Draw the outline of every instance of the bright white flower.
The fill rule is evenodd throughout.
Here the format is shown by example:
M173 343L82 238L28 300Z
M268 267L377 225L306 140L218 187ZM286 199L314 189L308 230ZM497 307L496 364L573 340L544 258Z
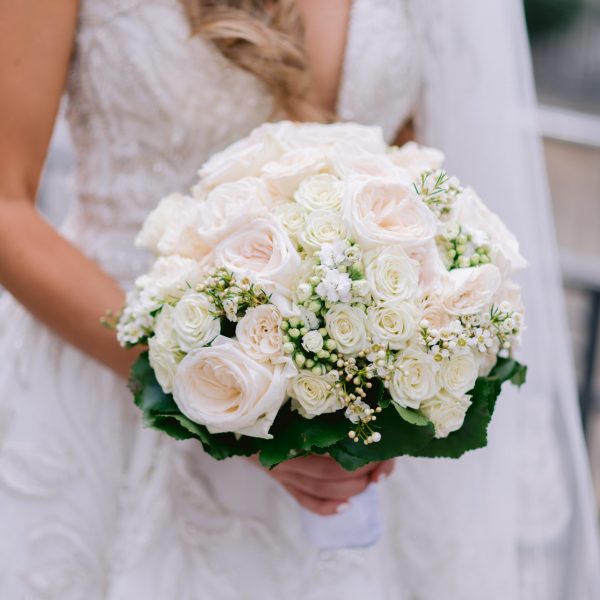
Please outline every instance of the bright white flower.
M255 219L246 228L241 229L224 239L217 247L214 252L214 258L215 262L234 272L249 272L253 274L253 279L262 284L268 284L281 287L283 293L292 285L301 264L300 257L287 235L275 221L268 219Z
M283 357L281 325L282 315L278 308L270 304L266 304L248 310L244 316L238 323L236 329L236 337L245 352L254 359L262 361L267 360L277 362Z
M272 201L264 183L260 179L253 177L247 177L234 182L221 184L212 190L208 195L206 201L201 204L198 212L197 223L197 234L206 245L213 247L221 240L253 219L266 215L271 207Z
M526 267L527 263L520 253L518 241L499 218L491 211L483 203L472 189L467 188L455 201L452 217L456 221L469 227L471 231L479 230L489 237L493 251L493 262L507 275Z
M274 207L273 212L273 216L280 224L286 232L292 236L296 236L301 231L305 224L309 212L302 206L292 202L285 202Z
M314 374L310 371L304 370L291 379L289 383L287 393L292 399L292 407L296 410L304 417L309 419L322 414L334 412L338 410L342 407L339 397L334 386L335 379L328 375L323 376Z
M325 316L325 323L328 334L336 342L338 350L343 354L353 356L365 348L367 339L366 332L366 315L361 309L344 304L335 304L328 311Z
M412 348L406 350L399 355L388 383L388 389L393 401L403 407L418 409L423 401L435 395L439 389L436 376L434 363L432 357L424 352Z
M344 265L348 266L350 262L348 258L347 253L351 246L346 240L341 240L337 239L330 243L325 243L321 245L321 249L316 253L322 265L331 269L335 269L339 266Z
M389 302L384 304L368 307L367 312L367 322L368 332L374 342L394 350L398 350L405 347L410 339L415 335L420 318L420 311L412 302Z
M421 412L435 425L435 438L445 438L451 433L458 430L462 427L466 413L471 404L470 398L466 395L458 398L450 394L444 390L439 390L435 396L425 401L421 405Z
M374 299L382 302L414 299L418 293L418 266L416 262L410 259L401 247L384 247L365 254L364 261L366 265L366 278L370 285L372 294Z
M352 281L347 273L343 273L333 269L327 269L321 281L317 286L315 290L318 296L331 302L350 302L352 297Z
M489 264L476 267L455 269L447 273L444 282L441 303L443 308L449 313L455 315L467 315L481 312L491 304L493 298L501 283L501 274L497 267Z
M186 292L173 309L172 315L173 329L181 349L188 353L195 351L211 342L220 332L220 321L212 316L215 308L209 298L203 294L192 292Z
M180 411L194 422L205 425L210 433L232 432L253 437L270 439L269 430L285 397L288 381L293 373L286 363L276 365L257 361L244 352L239 343L220 336L212 346L202 348L193 354L188 354L178 366L173 385L173 397Z
M322 350L324 345L324 341L322 336L318 330L312 330L305 334L302 338L302 346L306 351L314 354Z
M138 234L135 241L136 246L147 249L154 253L165 256L175 254L191 258L199 258L207 254L209 248L197 234L194 225L198 216L199 206L198 202L188 196L177 194L171 194L161 200L157 207L146 217L142 229Z
M220 184L237 180L246 177L259 175L261 168L267 163L278 159L284 151L280 139L286 124L273 124L267 123L257 128L247 137L231 145L223 151L213 154L201 168L199 174L205 186L210 188Z
M364 249L374 249L381 246L402 246L406 248L424 243L433 238L436 232L437 224L434 215L417 197L410 185L402 180L384 178L350 177L347 182L343 206L343 217L353 236Z
M299 187L293 196L296 202L311 211L318 210L339 211L341 207L343 192L343 184L341 180L335 176L327 173L322 173L305 179L301 182Z
M441 387L454 396L461 397L473 388L478 375L478 364L471 352L460 354L454 354L442 362L438 375Z
M371 286L369 282L365 279L360 279L352 281L352 295L356 298L364 298L369 294L371 290Z
M313 294L313 286L308 283L300 283L296 289L296 294L298 301L303 302L307 301Z
M304 147L288 151L276 160L263 166L262 171L262 177L272 192L286 198L291 198L294 193L304 179L322 172L328 166L327 152L322 148Z
M324 211L314 211L309 214L303 229L299 232L298 237L300 243L306 250L311 251L319 250L323 244L334 242L347 237L347 231L345 226L340 217L337 213Z

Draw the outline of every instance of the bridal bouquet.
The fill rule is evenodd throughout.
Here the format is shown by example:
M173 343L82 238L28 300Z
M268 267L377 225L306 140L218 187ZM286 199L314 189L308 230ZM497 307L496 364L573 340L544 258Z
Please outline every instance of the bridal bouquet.
M131 387L147 425L178 439L196 438L214 458L257 454L266 468L307 453L328 454L347 469L398 456L455 457L486 444L487 429L503 382L523 383L526 369L511 357L523 328L523 310L513 273L525 265L513 236L472 190L442 169L442 153L410 143L400 148L385 146L380 129L350 124L320 125L285 122L263 125L242 140L210 158L199 170L199 182L188 195L173 194L163 199L146 220L136 242L157 255L151 270L137 279L116 328L123 346L148 345L132 370Z

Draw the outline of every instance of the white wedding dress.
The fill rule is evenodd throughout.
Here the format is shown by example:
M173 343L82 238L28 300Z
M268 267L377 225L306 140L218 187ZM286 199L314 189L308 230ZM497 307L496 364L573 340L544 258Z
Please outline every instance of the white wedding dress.
M113 600L237 600L272 599L340 600L347 598L435 600L593 599L594 588L588 582L590 553L570 556L580 567L566 577L566 556L583 546L571 537L573 513L578 510L577 495L570 493L569 465L553 442L551 425L542 420L524 469L505 458L517 454L518 443L508 434L518 409L514 396L504 399L492 428L490 447L455 462L399 459L394 475L380 486L386 529L382 541L370 549L323 553L310 546L303 533L298 505L273 479L244 460L213 461L196 442L180 442L143 428L124 381L62 341L5 294L0 303L0 599ZM145 215L165 193L189 188L202 161L269 118L273 103L258 80L227 63L217 51L199 38L191 38L180 4L175 0L83 0L69 84L69 120L77 154L78 201L62 232L127 288L148 260L133 249L132 241ZM418 42L403 0L353 0L338 109L341 118L381 126L388 140L418 105L421 82ZM585 582L565 591L577 578Z

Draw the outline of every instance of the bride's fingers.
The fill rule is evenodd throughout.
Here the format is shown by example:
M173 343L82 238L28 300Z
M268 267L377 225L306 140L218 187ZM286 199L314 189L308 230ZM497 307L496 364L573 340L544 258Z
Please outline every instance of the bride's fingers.
M387 460L380 463L377 463L376 468L369 473L369 478L370 482L376 483L380 481L384 478L388 476L393 472L395 465L395 460Z
M328 481L320 480L294 473L284 473L279 476L278 480L285 485L290 485L301 491L314 497L326 500L337 500L344 501L364 491L371 481L367 475L347 480L339 481Z
M375 464L366 466L354 471L347 471L331 458L329 457L309 455L311 456L300 457L286 462L276 468L278 469L301 474L316 479L327 481L344 481L362 477L374 470L378 466Z
M310 495L298 489L291 485L284 485L284 487L295 499L301 506L310 511L324 516L336 514L345 503L338 500L325 500Z

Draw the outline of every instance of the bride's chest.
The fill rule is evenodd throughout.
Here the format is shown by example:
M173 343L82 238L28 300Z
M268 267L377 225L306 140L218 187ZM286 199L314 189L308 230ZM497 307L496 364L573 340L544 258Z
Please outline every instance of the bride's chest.
M196 166L211 153L243 135L270 116L273 107L271 98L256 78L230 64L211 45L196 37L191 37L179 0L82 0L75 58L70 78L71 118L76 143L98 136L113 141L112 150L122 162L145 153L151 156L158 150L176 157L192 152ZM404 0L354 0L351 11L338 100L338 112L342 119L381 125L389 139L413 108L418 84L417 52Z

